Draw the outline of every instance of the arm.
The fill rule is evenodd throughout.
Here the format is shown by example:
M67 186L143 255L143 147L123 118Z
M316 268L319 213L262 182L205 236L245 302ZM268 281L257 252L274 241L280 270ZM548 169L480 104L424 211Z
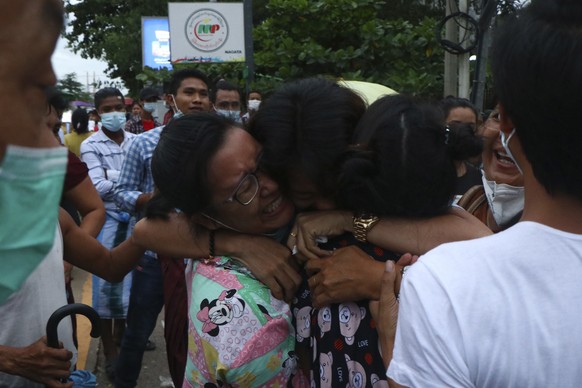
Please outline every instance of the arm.
M142 193L141 188L142 180L146 170L145 167L143 148L139 139L135 139L128 148L122 166L115 190L115 201L121 209L131 214L135 214L141 210L149 198L151 193Z
M86 177L83 181L72 189L64 193L64 196L71 201L82 216L81 228L95 238L99 233L105 221L105 209L104 204L89 177Z
M398 252L409 252L419 255L443 243L471 239L490 235L491 231L477 219L462 209L452 207L447 214L433 217L420 219L389 217L383 217L368 233L367 237L368 241L383 248ZM309 259L315 259L322 256L326 256L331 253L316 247L315 238L322 235L335 236L347 232L353 233L352 212L343 210L328 211L298 214L294 230L297 234L296 244L299 251ZM288 246L294 244L291 240Z
M113 198L115 183L107 177L103 163L98 153L89 142L86 141L81 144L81 158L87 166L89 176L100 197L105 201L111 201Z
M248 267L257 279L269 287L275 297L279 299L291 300L301 281L296 265L288 249L270 238L256 235L246 235L224 230L217 230L215 236L215 253L236 258ZM191 228L190 222L184 214L172 213L169 220L151 219L141 219L134 228L133 237L136 243L163 255L178 257L201 258L207 257L209 253L208 239L208 231L199 226L194 234Z
M122 281L125 275L134 268L146 250L134 243L133 239L130 238L110 251L104 247L95 239L79 228L68 214L62 209L60 209L59 216L59 223L63 234L64 250L64 259L71 263L108 281L113 283Z
M0 371L10 374L20 376L25 378L45 385L49 387L72 387L72 382L64 384L59 382L59 378L67 378L70 374L69 370L71 363L72 353L65 348L57 349L48 347L45 336L27 347L19 348L4 346L0 345Z

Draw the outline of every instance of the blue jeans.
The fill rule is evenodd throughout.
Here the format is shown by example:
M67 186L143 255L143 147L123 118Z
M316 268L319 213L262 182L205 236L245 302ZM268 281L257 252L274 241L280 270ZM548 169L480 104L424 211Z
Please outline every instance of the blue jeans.
M115 388L135 387L139 376L146 344L156 325L158 316L163 306L163 280L160 262L151 256L143 255L139 265L133 272L133 278L125 330L115 371Z

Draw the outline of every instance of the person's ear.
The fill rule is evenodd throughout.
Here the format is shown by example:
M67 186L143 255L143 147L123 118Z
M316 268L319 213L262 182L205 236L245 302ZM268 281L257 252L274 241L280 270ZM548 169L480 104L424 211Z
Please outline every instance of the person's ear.
M165 94L164 98L168 106L170 106L171 109L175 110L174 102L172 98L172 95L168 93L169 94Z
M503 105L500 103L498 106L499 116L500 130L504 132L504 133L508 135L515 127L512 121L512 120L507 113Z

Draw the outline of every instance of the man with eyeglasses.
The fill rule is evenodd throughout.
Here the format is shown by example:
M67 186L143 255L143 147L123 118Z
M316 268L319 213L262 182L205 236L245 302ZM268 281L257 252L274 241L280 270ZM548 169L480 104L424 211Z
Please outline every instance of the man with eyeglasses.
M211 95L211 99L214 109L217 114L227 117L239 123L242 123L241 114L241 97L238 88L233 84L225 80L219 80L217 83Z

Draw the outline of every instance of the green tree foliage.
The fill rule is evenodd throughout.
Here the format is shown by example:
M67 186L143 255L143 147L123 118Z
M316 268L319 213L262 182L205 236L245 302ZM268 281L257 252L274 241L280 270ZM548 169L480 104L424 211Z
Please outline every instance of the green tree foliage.
M268 92L284 80L315 75L323 75L383 83L399 91L417 94L440 96L442 92L443 54L434 37L435 21L444 15L444 0L427 1L419 0L253 0L253 8L256 84L252 86ZM66 35L69 45L84 57L103 59L109 64L108 73L112 78L120 77L131 91L134 96L145 83L160 83L167 78L167 72L141 68L141 16L167 16L167 0L85 0L81 2L66 0L66 9L72 16L72 28ZM202 64L178 66L195 66L206 72L213 80L224 78L243 81L246 70L244 64Z
M85 91L83 84L77 81L77 77L75 73L67 73L63 78L58 81L56 86L58 90L62 93L65 100L70 102L73 101L78 100L87 102L91 102L93 98L90 94Z
M396 13L391 20L379 18L380 14L388 15L386 2L373 0L325 0L315 1L301 0L290 2L286 0L270 0L268 6L271 16L254 30L256 52L255 57L259 72L284 79L297 78L309 75L322 74L338 78L363 80L385 84L399 91L416 94L435 95L442 93L443 55L434 38L435 19L421 17L417 24L398 18Z

